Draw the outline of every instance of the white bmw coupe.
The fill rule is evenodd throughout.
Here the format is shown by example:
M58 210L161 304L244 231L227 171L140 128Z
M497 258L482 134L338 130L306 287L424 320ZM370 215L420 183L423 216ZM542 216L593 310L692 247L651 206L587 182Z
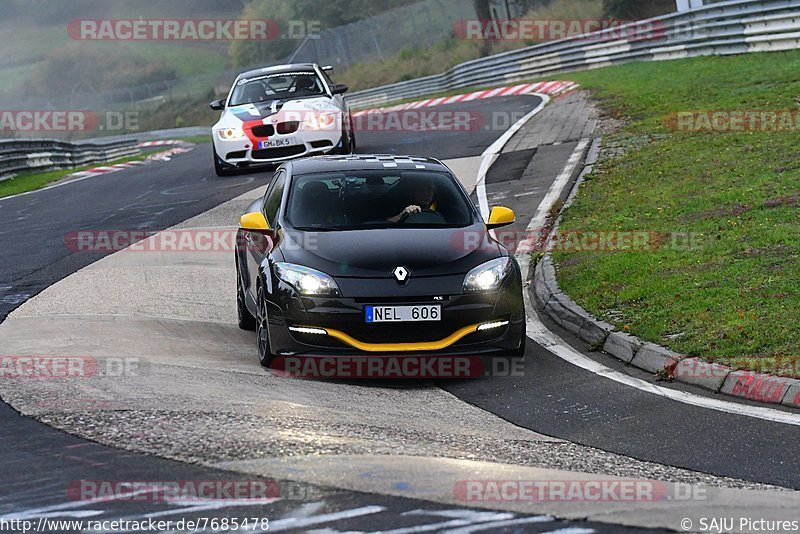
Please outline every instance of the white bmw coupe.
M245 72L238 76L227 98L211 102L211 108L222 112L219 122L213 126L214 165L216 173L221 176L236 170L261 165L273 165L296 158L326 154L349 154L354 152L356 142L349 109L343 96L348 89L346 85L333 83L328 74L331 68L309 63L276 66Z

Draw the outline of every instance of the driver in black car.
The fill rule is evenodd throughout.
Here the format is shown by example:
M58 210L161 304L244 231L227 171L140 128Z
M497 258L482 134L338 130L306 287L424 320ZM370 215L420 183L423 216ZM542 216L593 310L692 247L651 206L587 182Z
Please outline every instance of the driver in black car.
M436 211L437 205L436 201L437 193L437 188L432 180L420 180L415 182L410 192L410 199L409 204L398 214L387 219L388 222L399 223L409 216L415 213L420 213L427 210Z

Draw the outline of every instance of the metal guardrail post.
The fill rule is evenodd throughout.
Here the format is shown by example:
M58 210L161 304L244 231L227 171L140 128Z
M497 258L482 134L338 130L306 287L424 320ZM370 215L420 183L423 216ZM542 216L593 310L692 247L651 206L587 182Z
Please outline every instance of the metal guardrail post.
M707 2L701 7L607 30L540 44L469 61L456 66L445 73L355 92L347 98L353 108L364 108L435 93L470 87L497 85L573 71L633 61L656 61L703 55L723 55L800 48L800 0L728 0L719 2ZM620 37L620 32L634 28L639 24L649 24L658 38L642 39Z
M40 139L13 139L9 140L0 140L0 181L10 178L18 173L32 170L43 171L77 167L85 165L100 164L130 156L134 156L140 153L136 140L126 140L103 143L97 142L74 144L56 140Z

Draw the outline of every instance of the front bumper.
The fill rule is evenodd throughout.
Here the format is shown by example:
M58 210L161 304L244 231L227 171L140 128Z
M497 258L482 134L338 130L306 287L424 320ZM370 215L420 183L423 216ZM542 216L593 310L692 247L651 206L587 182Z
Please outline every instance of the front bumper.
M247 137L234 140L222 140L214 131L214 147L220 161L223 165L233 168L240 168L258 165L282 163L290 160L309 156L329 154L341 149L343 140L340 132L304 132L284 136L276 135L268 140L281 140L291 138L293 144L284 147L263 149L258 149L258 141L268 141L260 138L251 139Z
M514 351L519 347L525 332L525 318L520 277L516 274L507 278L498 292L466 294L377 297L323 298L300 297L289 287L279 281L272 301L268 301L269 336L273 354L281 356L298 355L329 355L352 356L375 355L482 355ZM428 322L382 323L366 323L365 308L369 305L441 305L441 320Z

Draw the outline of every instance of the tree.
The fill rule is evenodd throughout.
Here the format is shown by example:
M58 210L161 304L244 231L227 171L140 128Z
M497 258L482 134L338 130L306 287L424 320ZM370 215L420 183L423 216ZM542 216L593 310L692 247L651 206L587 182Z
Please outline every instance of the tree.
M295 18L303 20L318 21L324 29L343 25L377 15L395 8L415 3L420 0L327 0L323 2L319 0L295 0L293 8Z
M606 17L624 20L637 20L667 14L675 11L676 7L675 0L603 0L604 14Z
M339 26L374 16L392 9L417 2L419 0L383 0L379 2L372 0L327 0L323 2L319 0L250 0L242 11L241 19L268 19L276 21L282 30L287 27L287 21L301 21L308 24L310 28L319 28L324 29ZM292 53L302 42L290 39L277 39L270 41L239 41L232 44L230 50L236 67L242 67L284 59Z
M272 40L263 41L253 40L233 41L230 47L230 51L235 67L240 68L247 67L252 65L269 63L277 60L281 60L291 54L300 42L293 40L277 38ZM244 19L267 20L274 20L282 30L287 27L287 21L293 20L294 14L291 0L254 0L245 6L240 18Z
M473 3L477 18L485 26L488 22L492 20L491 4L491 0L473 0ZM480 48L480 56L488 56L491 51L492 44L490 40L484 38Z

